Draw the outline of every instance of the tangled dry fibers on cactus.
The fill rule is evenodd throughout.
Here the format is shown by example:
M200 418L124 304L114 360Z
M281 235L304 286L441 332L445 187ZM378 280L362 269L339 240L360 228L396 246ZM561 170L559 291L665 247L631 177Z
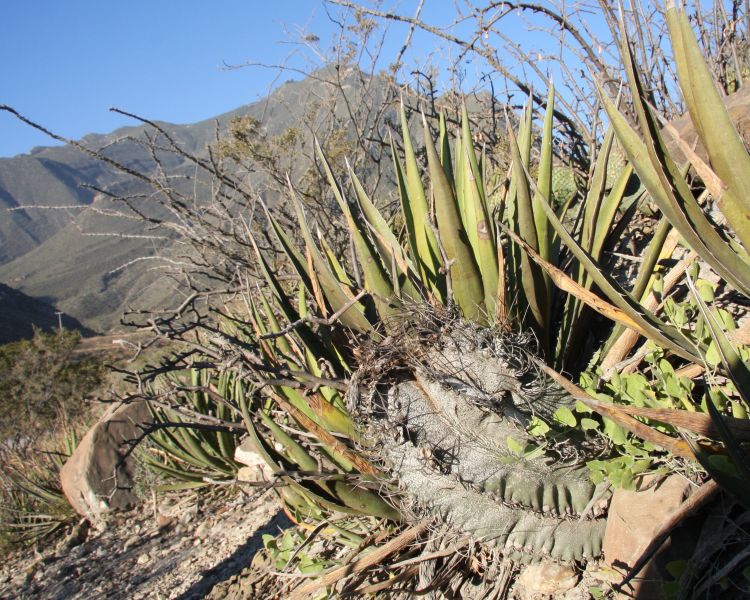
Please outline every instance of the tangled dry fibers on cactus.
M522 456L508 447L509 436L523 445L532 440L525 429L532 415L551 423L554 411L561 406L573 406L574 400L549 382L532 367L533 337L480 327L444 314L436 315L433 309L410 310L408 318L385 340L371 347L352 381L349 397L350 407L367 428L375 446L369 450L397 482L403 494L402 511L420 518L426 515L439 518L455 530L468 534L476 541L498 548L504 557L516 560L552 559L566 561L599 557L605 522L601 515L605 499L589 478L584 459L594 451L583 438L562 431L556 441Z

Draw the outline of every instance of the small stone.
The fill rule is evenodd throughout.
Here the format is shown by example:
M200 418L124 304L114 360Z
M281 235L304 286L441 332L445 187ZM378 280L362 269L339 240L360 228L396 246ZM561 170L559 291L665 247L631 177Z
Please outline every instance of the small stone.
M209 534L209 527L207 522L202 522L196 529L193 534L195 538L201 539L205 539Z
M158 513L156 519L156 525L158 530L162 530L166 529L176 522L177 520L176 516L171 516L165 515L161 513Z
M238 481L245 482L254 482L263 481L262 474L258 466L242 466L237 472L236 476Z
M187 524L189 523L196 517L198 512L198 508L197 504L195 504L187 508L186 508L179 518L180 523Z
M61 540L57 546L58 552L64 552L65 550L69 550L83 543L87 538L90 528L90 524L88 520L84 518L79 521L79 522L66 537Z
M88 553L86 547L82 545L79 545L71 550L69 554L73 559L80 559Z
M558 597L574 587L578 584L579 576L572 567L550 561L544 561L526 566L516 581L516 590L521 600L534 600L547 597Z
M126 551L135 546L139 543L141 539L139 535L135 534L128 538L125 542L123 546L123 550Z
M143 565L147 564L150 560L150 556L146 553L142 553L144 554L139 555L136 562L137 565Z

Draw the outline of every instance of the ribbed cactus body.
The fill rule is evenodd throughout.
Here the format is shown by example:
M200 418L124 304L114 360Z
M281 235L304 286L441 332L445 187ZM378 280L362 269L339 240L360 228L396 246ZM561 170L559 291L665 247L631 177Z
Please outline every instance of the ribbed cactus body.
M510 451L507 440L510 436L522 444L530 438L524 430L531 412L549 416L555 407L573 400L548 385L530 385L535 373L520 374L492 351L443 346L423 354L409 376L398 382L379 382L369 387L368 426L378 446L379 455L408 500L416 500L417 511L424 510L479 541L495 546L512 559L550 558L565 561L599 557L606 522L598 516L597 491L582 460L572 463L541 449L525 457Z

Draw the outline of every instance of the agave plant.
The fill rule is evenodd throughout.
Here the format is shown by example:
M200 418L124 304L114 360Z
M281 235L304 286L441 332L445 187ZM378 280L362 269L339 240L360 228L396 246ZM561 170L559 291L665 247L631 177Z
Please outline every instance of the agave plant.
M623 36L621 52L642 136L617 111L612 101L602 92L601 97L614 129L639 178L663 214L662 238L667 227L673 227L697 259L712 270L738 294L749 297L750 261L747 250L750 239L750 203L746 194L750 157L729 116L698 46L685 13L671 3L666 13L681 88L700 142L705 150L707 162L667 124L665 131L688 162L687 166L678 165L641 83L627 36ZM699 444L694 436L683 432L693 454L717 480L733 492L746 506L750 506L747 484L748 455L740 446L750 394L750 370L747 363L747 350L729 342L720 325L719 309L710 310L695 287L696 270L687 282L699 313L694 328L683 324L683 339L673 338L682 348L671 348L674 352L706 368L709 374L718 365L735 386L734 417L720 413L709 393L702 403L710 418L700 434L723 442L722 447L708 449ZM705 205L715 204L726 225L718 226L707 217ZM654 421L675 424L686 416L684 411L663 414ZM633 292L635 298L644 300L648 289L645 277L636 282ZM697 194L686 179L688 166L701 184ZM624 332L618 329L613 334L608 349L612 350ZM702 343L696 333L708 329L710 344ZM721 457L728 458L732 466L729 474L721 468ZM702 409L699 401L687 405L687 411ZM632 348L632 338L616 353L623 357L623 348ZM720 357L718 361L707 360L711 350ZM711 389L714 380L707 378L707 388Z
M237 441L236 435L227 427L233 424L234 413L222 399L228 396L230 373L223 373L216 381L206 369L193 368L187 373L172 373L163 381L156 382L159 388L169 389L177 392L180 411L171 410L163 406L150 405L156 430L149 436L151 447L140 455L141 459L154 472L173 482L161 484L159 490L172 490L199 488L209 484L234 480L239 466L234 457ZM195 415L200 419L211 418L225 425L221 428L213 424L196 424ZM187 406L193 416L186 415ZM183 380L190 378L188 386Z
M237 373L227 400L240 406L253 445L275 472L280 494L295 519L333 520L335 514L372 515L396 521L435 520L494 550L495 559L580 561L600 555L608 485L593 485L584 459L602 447L570 426L575 399L538 368L539 356L553 363L563 360L582 322L583 306L557 302L553 282L561 277L599 310L623 314L591 294L592 279L579 274L580 284L563 273L559 239L546 212L554 168L551 150L551 92L536 183L529 182L532 131L530 107L525 113L517 136L509 131L514 165L505 195L488 198L485 159L476 151L466 110L452 144L444 116L439 123L436 144L426 120L422 119L429 185L425 186L405 111L401 108L403 160L393 146L394 167L401 203L397 230L375 206L354 172L349 170L351 196L334 175L321 151L318 158L351 233L357 264L348 269L318 231L317 239L293 190L289 189L304 246L299 249L269 209L265 216L299 284L295 290L286 288L265 254L255 249L267 289L248 299L249 315L234 310L225 321L226 332L257 352L263 372L257 380ZM613 135L608 134L608 144L598 156L596 184L582 205L603 215L598 226L576 233L594 253L601 253L632 174L630 168L607 178ZM553 304L562 305L569 315L565 321L553 312Z
M59 483L59 473L65 461L72 453L77 443L76 432L70 429L62 439L61 447L58 451L34 453L26 452L22 454L7 449L3 451L2 495L4 504L0 518L0 531L3 543L12 546L35 543L51 537L72 523L76 514L65 496Z
M743 402L747 405L750 378L742 350L732 346L702 298L695 296L710 343L687 325L673 322L647 302L659 286L658 262L672 253L680 237L702 261L742 295L748 292L746 177L746 153L722 110L683 13L671 7L668 16L682 87L710 159L708 164L683 147L708 194L717 201L734 235L711 224L683 166L675 164L643 92L625 37L623 57L642 134L638 134L603 92L602 99L612 124L597 153L587 188L554 206L557 165L552 153L554 91L551 87L539 144L535 144L530 104L524 112L517 131L507 126L512 163L506 185L491 194L487 182L497 176L487 158L475 146L466 109L452 140L445 115L439 119L436 139L423 116L423 170L404 107L400 109L402 153L393 142L393 161L401 208L395 219L383 214L350 168L346 185L337 179L321 150L317 156L349 230L356 258L347 262L310 223L291 185L288 198L296 214L302 246L267 208L265 222L276 238L283 265L258 247L248 227L262 281L243 309L223 307L223 331L237 343L239 359L219 373L221 403L241 416L253 447L268 464L288 513L315 534L330 530L362 548L367 539L352 521L375 518L412 525L351 568L330 571L298 593L333 584L338 577L355 575L405 546L434 526L482 549L474 574L491 581L501 560L583 561L600 555L610 481L591 478L585 463L603 452L608 439L641 439L650 450L699 461L740 498L747 498L746 457L737 436L748 431L741 419L720 413L709 398L704 405L685 398L686 410L608 402L596 398L559 374L561 368L580 368L592 319L605 317L618 324L591 364L611 364L628 355L641 335L676 364L703 364L712 343ZM628 291L608 272L606 251L624 230L645 193L662 213ZM380 576L402 586L410 570L391 572L382 566ZM456 580L431 573L434 586L455 586ZM715 454L729 456L731 469L717 470ZM298 284L291 287L282 272L291 272ZM596 393L599 381L589 381L589 392ZM599 416L580 418L582 410Z

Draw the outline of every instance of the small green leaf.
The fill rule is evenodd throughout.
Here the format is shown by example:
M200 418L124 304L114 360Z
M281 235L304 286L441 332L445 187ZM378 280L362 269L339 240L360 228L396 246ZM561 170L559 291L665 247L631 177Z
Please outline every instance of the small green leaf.
M593 419L587 418L582 418L580 422L581 427L584 431L595 430L599 428L599 422Z
M708 346L708 348L705 357L706 362L710 367L714 368L721 364L721 355L717 346L713 339Z
M604 424L604 432L612 441L615 445L622 445L626 443L627 439L627 433L625 429L621 427L613 421L605 417L603 418Z
M569 427L575 427L577 423L577 420L572 411L568 408L563 406L557 409L554 414L553 417L556 421L565 425Z
M550 431L550 427L547 423L535 416L530 420L527 430L527 432L531 435L535 437L543 437Z
M714 286L710 282L703 280L699 280L695 283L701 298L705 302L713 302L715 298L714 290Z
M512 453L519 456L523 456L525 447L512 436L508 436L506 439L507 446Z

